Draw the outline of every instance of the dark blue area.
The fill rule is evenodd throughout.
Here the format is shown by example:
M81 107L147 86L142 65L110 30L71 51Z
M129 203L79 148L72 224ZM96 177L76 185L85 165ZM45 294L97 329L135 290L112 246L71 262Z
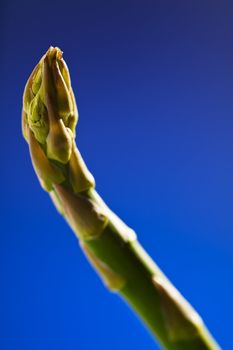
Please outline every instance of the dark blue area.
M199 311L224 350L233 350L232 326L233 304L233 108L233 3L229 1L116 0L112 1L5 1L1 2L0 22L1 58L1 144L0 161L1 167L0 298L0 349L5 350L123 349L152 350L157 348L145 329L119 298L107 292L81 253L76 239L50 202L48 195L41 190L31 165L27 146L21 135L21 102L24 85L32 69L50 45L61 47L71 72L73 87L76 95L80 116L77 132L77 141L85 160L96 178L97 188L106 201L138 234L140 240L170 278Z

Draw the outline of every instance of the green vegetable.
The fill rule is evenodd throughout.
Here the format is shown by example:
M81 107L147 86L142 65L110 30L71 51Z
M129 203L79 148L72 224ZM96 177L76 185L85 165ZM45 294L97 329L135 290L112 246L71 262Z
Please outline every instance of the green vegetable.
M109 289L120 294L131 306L141 318L164 348L171 350L215 350L220 349L206 328L201 318L169 281L139 243L133 230L121 221L106 205L95 190L95 181L85 164L75 142L75 129L78 118L78 114L68 69L62 57L62 53L59 48L50 47L33 71L26 84L23 100L22 127L24 136L29 145L31 158L35 171L42 186L50 195L57 209L65 218L79 239L81 247L89 260Z

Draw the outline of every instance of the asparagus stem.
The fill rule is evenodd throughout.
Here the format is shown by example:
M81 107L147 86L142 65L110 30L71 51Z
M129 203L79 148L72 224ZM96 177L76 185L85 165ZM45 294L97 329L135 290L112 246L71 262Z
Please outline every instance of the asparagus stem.
M81 248L108 288L120 294L141 318L164 348L170 350L216 350L220 348L207 330L199 315L174 287L138 242L136 234L109 209L94 189L95 182L93 177L87 168L75 143L75 128L78 118L78 113L70 81L68 68L62 58L62 52L57 48L51 47L43 57L33 71L26 85L24 93L22 121L23 133L29 145L32 162L42 187L49 192L54 203L59 212L63 215L79 239Z
M202 350L219 349L219 348L205 327L201 319L191 307L175 289L148 255L137 240L130 242L122 242L121 236L114 226L109 225L98 239L90 241L84 243L95 258L88 256L95 268L95 259L98 259L120 276L127 282L119 287L118 292L138 314L153 334L166 349L173 350ZM111 288L111 279L106 283L109 288L116 289L114 282ZM96 266L97 271L99 266Z

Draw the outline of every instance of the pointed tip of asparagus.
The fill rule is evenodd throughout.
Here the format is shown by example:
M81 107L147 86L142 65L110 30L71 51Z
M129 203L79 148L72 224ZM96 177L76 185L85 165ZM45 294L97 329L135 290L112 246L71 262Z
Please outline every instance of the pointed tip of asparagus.
M44 56L51 57L49 58L54 58L59 60L62 59L63 55L63 52L59 47L55 46L57 47L50 46Z
M28 142L28 128L32 131L36 139L44 148L49 158L65 163L70 159L72 144L71 138L75 138L75 128L77 123L78 117L77 107L71 85L70 77L68 68L63 59L63 53L60 48L51 46L42 57L31 74L27 82L24 92L23 103L22 124L23 134Z

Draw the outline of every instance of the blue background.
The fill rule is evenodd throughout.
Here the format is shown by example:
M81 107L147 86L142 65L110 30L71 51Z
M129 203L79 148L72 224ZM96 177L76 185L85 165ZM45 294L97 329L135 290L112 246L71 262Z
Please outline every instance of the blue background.
M0 296L0 346L1 350L126 349L158 349L152 338L134 315L116 295L107 292L83 256L74 235L53 207L47 194L41 190L31 165L27 145L21 135L21 101L24 85L32 69L50 45L61 47L70 69L80 115L77 133L77 142L84 157L97 182L97 189L114 211L136 230L141 241L169 277L201 314L224 350L233 349L232 325L233 303L233 99L233 1L206 0L202 1L131 0L99 1L5 1L1 2L1 32L1 150L0 154L1 170Z

